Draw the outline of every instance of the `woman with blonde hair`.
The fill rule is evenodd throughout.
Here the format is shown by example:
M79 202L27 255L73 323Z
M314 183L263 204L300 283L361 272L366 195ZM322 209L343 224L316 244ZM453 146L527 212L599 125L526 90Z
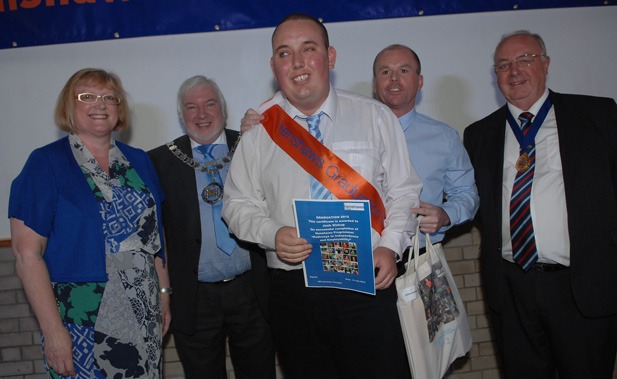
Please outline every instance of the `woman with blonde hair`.
M80 378L111 377L160 378L162 369L161 349L162 339L170 324L169 299L171 291L164 259L160 204L164 196L154 169L146 153L115 140L111 132L127 127L129 119L127 96L118 77L103 70L87 68L76 72L68 81L59 95L55 115L56 125L69 135L32 152L21 172L12 183L9 208L13 252L16 257L16 270L41 329L45 362L52 377L75 377Z

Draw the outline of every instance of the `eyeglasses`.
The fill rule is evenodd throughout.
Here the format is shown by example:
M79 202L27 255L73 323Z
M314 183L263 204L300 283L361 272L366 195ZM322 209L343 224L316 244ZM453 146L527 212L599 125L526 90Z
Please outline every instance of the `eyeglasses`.
M502 60L496 63L494 67L495 72L503 72L509 70L511 67L512 62L516 62L519 68L522 67L527 67L531 66L534 62L536 57L544 57L547 55L531 54L524 54L512 60Z
M89 93L81 93L76 96L77 100L84 103L93 104L97 102L100 97L104 104L111 105L117 105L121 103L121 99L114 95L109 94L105 95L97 95Z

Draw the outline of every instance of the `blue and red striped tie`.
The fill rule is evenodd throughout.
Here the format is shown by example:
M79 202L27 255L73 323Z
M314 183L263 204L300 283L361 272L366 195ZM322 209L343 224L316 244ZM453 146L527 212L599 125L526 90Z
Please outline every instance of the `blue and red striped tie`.
M535 168L535 153L536 147L534 142L532 145L521 148L521 154L525 153L529 156L530 164L526 170L518 171L515 178L512 193L510 205L510 229L514 261L525 271L529 270L538 260L538 256L534 234L533 224L530 209L530 204L532 184ZM524 136L528 133L531 127L533 115L528 112L523 112L518 118L521 123L521 128Z

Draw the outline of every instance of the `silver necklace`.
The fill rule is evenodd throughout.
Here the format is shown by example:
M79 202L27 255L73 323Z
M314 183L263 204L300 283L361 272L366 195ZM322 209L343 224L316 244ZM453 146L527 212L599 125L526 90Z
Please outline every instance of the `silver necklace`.
M211 182L202 191L201 196L204 201L209 204L214 204L220 201L223 197L223 188L222 184L215 181L216 173L231 161L243 133L240 133L234 145L225 156L208 162L197 162L181 151L173 141L166 143L167 146L174 156L190 167L201 172L207 172L211 178Z

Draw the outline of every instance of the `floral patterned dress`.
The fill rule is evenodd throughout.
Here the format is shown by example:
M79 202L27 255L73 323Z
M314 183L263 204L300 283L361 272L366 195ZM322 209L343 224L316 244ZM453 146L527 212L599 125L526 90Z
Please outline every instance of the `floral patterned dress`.
M71 283L52 283L62 319L73 340L73 358L78 378L160 378L162 366L161 351L162 337L160 303L158 280L154 265L155 254L161 249L159 236L154 198L139 176L112 140L110 151L110 172L108 176L77 136L70 134L69 139L72 151L98 203L105 236L107 282ZM60 378L50 367L51 377Z

